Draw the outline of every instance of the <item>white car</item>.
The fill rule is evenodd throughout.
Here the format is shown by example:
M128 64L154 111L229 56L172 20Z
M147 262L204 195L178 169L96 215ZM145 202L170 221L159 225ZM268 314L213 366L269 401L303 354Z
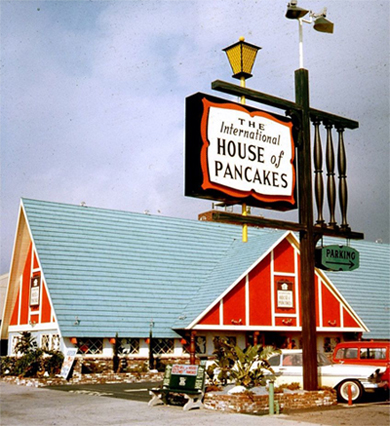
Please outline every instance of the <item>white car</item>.
M351 385L352 401L356 402L362 397L365 391L372 392L381 388L380 377L385 370L385 368L378 370L378 366L371 366L332 364L326 356L322 353L317 353L318 369L318 387L326 386L336 389L339 400L344 402L348 402L348 387ZM275 382L275 386L292 383L299 383L303 388L302 349L292 349L290 350L282 350L280 354L272 355L268 360L274 371L277 375Z

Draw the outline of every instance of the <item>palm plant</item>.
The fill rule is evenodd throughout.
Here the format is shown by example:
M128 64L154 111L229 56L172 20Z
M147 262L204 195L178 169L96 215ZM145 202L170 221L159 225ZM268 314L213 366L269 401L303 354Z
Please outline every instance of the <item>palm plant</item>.
M268 380L275 380L275 373L267 360L273 354L281 352L270 345L263 347L260 345L248 346L244 351L238 346L228 342L227 339L219 338L217 344L217 349L214 353L216 354L217 358L215 362L220 371L216 378L224 384L228 381L232 381L237 385L241 385L248 388L258 386L265 386Z

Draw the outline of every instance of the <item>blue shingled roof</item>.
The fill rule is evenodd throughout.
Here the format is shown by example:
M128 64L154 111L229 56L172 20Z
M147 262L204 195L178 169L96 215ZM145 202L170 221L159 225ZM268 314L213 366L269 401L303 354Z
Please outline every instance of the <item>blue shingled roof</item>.
M154 321L154 336L159 337L176 337L175 329L186 327L251 267L261 257L287 233L282 231L249 228L249 240L244 245L241 241L241 228L233 225L165 217L88 207L23 199L23 204L61 332L63 336L96 337L124 336L129 337L148 337L150 320ZM371 330L369 337L386 337L389 332L389 245L362 242L353 242L352 246L361 252L361 267L353 272L327 273L334 284ZM75 325L76 317L81 321Z
M150 320L154 321L154 335L164 337L177 336L172 327L186 305L198 291L203 282L225 257L236 240L241 240L241 229L236 226L86 207L24 199L23 203L62 335L91 337L121 335L132 337L148 336ZM241 265L235 261L225 272L226 281L219 284L218 291L232 283L248 265L248 261ZM218 293L202 297L199 303L202 308L208 305ZM250 230L250 234L265 235L276 231ZM76 317L81 321L75 325Z

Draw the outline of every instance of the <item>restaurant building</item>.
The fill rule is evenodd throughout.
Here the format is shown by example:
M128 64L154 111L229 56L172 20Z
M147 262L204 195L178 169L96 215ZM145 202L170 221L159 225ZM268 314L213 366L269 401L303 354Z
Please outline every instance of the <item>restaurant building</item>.
M12 354L22 331L30 331L39 346L48 349L65 351L77 347L79 354L95 358L112 356L115 335L120 339L123 353L130 359L149 359L149 336L153 337L155 355L172 358L188 357L191 350L200 358L213 355L215 337L226 337L240 346L259 343L279 347L301 347L301 328L303 312L300 306L300 259L299 240L293 232L249 227L248 242L242 243L240 227L234 225L183 219L26 199L21 199L19 214L1 328L1 339L8 341L8 354ZM327 272L315 269L316 304L317 350L330 353L338 341L358 339L389 339L389 245L360 241L350 244L360 252L360 267L352 272Z

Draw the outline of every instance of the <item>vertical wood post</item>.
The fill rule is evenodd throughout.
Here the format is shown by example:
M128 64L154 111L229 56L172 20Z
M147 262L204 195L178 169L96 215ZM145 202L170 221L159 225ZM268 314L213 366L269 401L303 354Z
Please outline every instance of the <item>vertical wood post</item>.
M190 364L193 365L195 364L195 356L196 352L195 337L196 333L195 331L191 331L190 340Z
M323 181L322 156L322 150L320 134L319 128L320 122L317 118L314 121L315 132L314 139L314 148L315 186L315 194L317 209L317 218L316 223L320 225L324 225L323 210L323 202L324 198Z
M317 367L315 291L315 239L313 219L312 181L311 162L310 123L309 86L308 71L302 68L295 71L295 87L296 103L302 108L301 123L301 142L298 148L298 164L299 216L300 224L305 227L305 231L300 232L301 267L300 268L301 290L302 345L303 355L303 385L304 389L309 391L318 389Z
M325 126L327 130L326 160L327 168L327 190L329 210L330 217L329 222L329 226L333 228L336 226L335 212L336 194L335 180L334 163L334 153L332 135L332 124L326 122Z
M342 221L341 226L342 229L348 228L347 217L347 208L348 198L346 170L347 169L346 160L346 156L343 136L344 130L342 127L337 127L339 137L338 144L338 161L339 183L339 198L341 214Z

